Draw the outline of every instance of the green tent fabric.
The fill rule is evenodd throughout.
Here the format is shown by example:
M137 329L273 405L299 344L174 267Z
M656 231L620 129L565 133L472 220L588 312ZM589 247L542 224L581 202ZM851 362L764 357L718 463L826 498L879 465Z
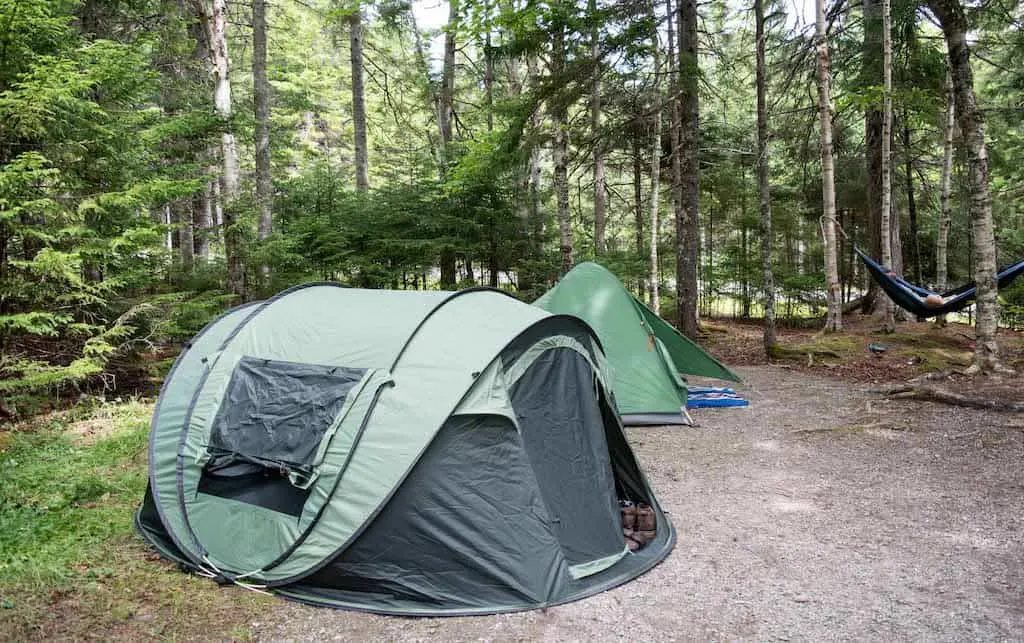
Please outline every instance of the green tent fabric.
M533 304L552 313L574 315L586 321L597 333L612 369L614 395L625 425L689 424L689 418L685 411L687 400L687 386L680 374L707 377L738 382L739 378L731 370L709 355L698 345L682 335L629 293L615 275L593 261L576 265L557 284Z
M628 445L607 383L609 369L595 334L580 318L547 313L493 289L472 289L456 293L358 290L321 282L293 288L269 300L237 309L214 321L186 346L164 384L151 425L149 486L135 520L139 533L166 557L195 572L225 582L266 588L288 598L320 605L396 614L427 615L491 613L548 606L587 596L635 578L667 556L675 541L674 529L661 510ZM625 546L619 509L620 501L648 502L657 515L657 537L635 553Z

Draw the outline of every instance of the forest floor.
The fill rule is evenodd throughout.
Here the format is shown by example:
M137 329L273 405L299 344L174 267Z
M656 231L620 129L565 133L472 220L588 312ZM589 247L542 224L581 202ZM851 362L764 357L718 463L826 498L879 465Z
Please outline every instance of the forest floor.
M976 378L955 373L969 360L969 329L903 323L896 335L880 336L870 322L858 322L848 334L825 336L808 331L783 331L781 358L769 366L759 358L760 332L756 326L730 322L711 325L706 345L745 379L739 389L752 403L744 408L695 410L696 428L631 428L626 432L661 502L679 530L679 542L667 560L640 579L591 598L546 610L485 617L429 619L397 618L305 607L184 575L156 558L131 531L129 519L145 485L145 418L152 408L137 402L45 417L0 433L0 522L0 638L376 640L799 639L1018 639L1024 625L1024 414L889 397L874 390L934 371L953 374L932 383L978 399L1019 400L1024 394L1015 378ZM1024 372L1024 336L1004 332L1003 350L1008 362ZM880 357L866 348L870 342L886 345Z

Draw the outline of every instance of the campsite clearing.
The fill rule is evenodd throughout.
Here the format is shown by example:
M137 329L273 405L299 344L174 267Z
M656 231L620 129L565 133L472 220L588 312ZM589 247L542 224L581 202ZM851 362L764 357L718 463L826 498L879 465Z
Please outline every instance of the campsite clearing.
M279 640L338 639L470 640L741 639L772 640L871 639L1007 639L1024 632L1024 470L1024 419L1018 415L880 398L862 386L772 365L740 368L752 406L738 409L707 409L694 412L699 428L631 428L627 434L662 503L679 529L679 544L667 560L645 576L612 591L582 601L545 610L489 617L409 620L285 605L250 624L255 638Z
M148 408L141 405L107 405L69 417L52 416L0 433L0 465L10 465L0 499L0 639L137 639L141 638L298 640L319 639L491 640L682 639L1013 639L1024 630L1024 473L1024 416L891 399L868 392L879 381L905 380L913 367L892 356L922 342L892 335L889 354L831 367L818 361L808 369L805 358L779 366L754 365L739 368L749 408L695 410L700 427L634 428L626 431L658 497L679 529L679 543L666 561L647 574L613 591L549 610L473 618L407 619L311 608L185 575L156 557L131 530L131 517L145 483ZM709 347L730 365L741 361L746 332L756 346L758 329L730 323ZM110 436L93 431L100 416L116 424ZM1019 338L1007 333L1007 355L1019 357ZM90 439L84 441L79 420L88 423ZM35 452L31 471L11 461L25 462Z

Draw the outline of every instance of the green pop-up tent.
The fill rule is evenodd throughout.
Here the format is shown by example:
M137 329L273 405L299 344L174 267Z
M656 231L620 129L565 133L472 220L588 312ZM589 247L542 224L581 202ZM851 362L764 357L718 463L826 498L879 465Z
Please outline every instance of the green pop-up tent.
M490 288L456 293L358 290L325 283L293 288L265 302L236 309L214 321L186 346L163 386L151 423L149 487L135 521L138 531L166 557L218 581L269 589L286 597L310 603L395 614L424 615L488 613L542 607L581 598L633 579L665 558L676 538L627 444L607 385L607 362L593 330L576 317L550 314ZM631 553L623 537L620 501L650 503L656 516L656 536L643 548Z
M625 425L689 424L689 418L685 410L687 402L687 386L680 374L708 377L739 382L739 378L729 369L709 355L698 345L682 335L628 292L616 276L601 265L587 261L576 266L533 305L553 313L574 315L584 320L595 330L603 345L612 369L613 391Z

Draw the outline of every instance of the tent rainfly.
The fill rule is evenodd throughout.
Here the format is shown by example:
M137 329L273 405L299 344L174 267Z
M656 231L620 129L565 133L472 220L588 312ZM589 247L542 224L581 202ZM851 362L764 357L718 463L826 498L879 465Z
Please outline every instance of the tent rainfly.
M607 384L608 370L599 340L584 322L571 316L552 315L493 289L472 289L456 293L358 290L324 283L295 287L265 302L234 309L210 324L188 344L166 380L151 423L149 487L135 522L140 534L170 560L222 582L267 588L288 598L309 603L392 614L433 615L493 613L542 607L579 599L633 579L660 562L675 544L675 530L662 512L625 439ZM620 501L646 502L654 509L657 530L646 546L632 553L625 545Z
M565 275L558 284L533 304L552 313L574 315L586 321L595 331L603 346L612 369L613 391L624 425L640 425L691 424L685 410L687 403L687 385L679 374L708 377L739 382L739 377L704 351L701 347L681 334L629 293L613 273L593 262L586 262L578 265Z

